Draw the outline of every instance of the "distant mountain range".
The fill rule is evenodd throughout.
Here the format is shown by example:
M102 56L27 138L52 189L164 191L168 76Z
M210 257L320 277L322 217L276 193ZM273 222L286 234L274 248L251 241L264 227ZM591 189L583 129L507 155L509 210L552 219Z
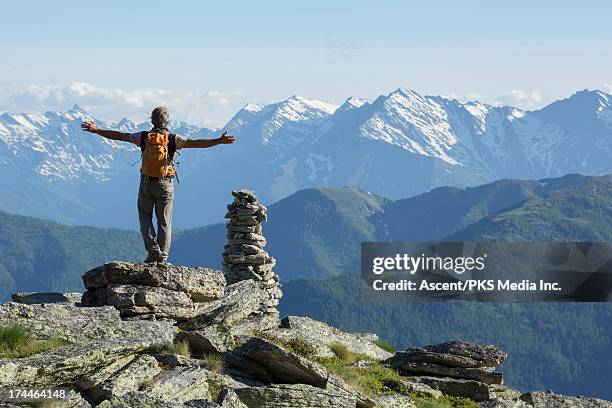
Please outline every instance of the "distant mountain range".
M205 151L185 151L179 160L183 182L177 186L175 226L185 228L221 221L229 189L247 187L255 189L267 204L277 201L301 189L353 185L381 196L396 199L422 193L441 186L468 187L503 178L532 178L556 177L571 173L598 175L612 172L612 96L598 91L582 91L539 110L526 112L512 107L499 107L436 96L422 96L410 90L400 89L372 101L350 98L340 106L294 96L282 102L265 106L249 104L239 111L223 128L216 131L182 123L172 123L173 130L188 137L211 137L226 129L237 136L238 143ZM137 147L106 140L80 131L79 122L92 116L77 106L67 112L8 114L0 115L0 171L7 176L0 180L0 210L47 218L66 223L135 228L135 193L137 186L139 153ZM149 126L125 119L117 123L98 122L100 126L129 131L144 130Z

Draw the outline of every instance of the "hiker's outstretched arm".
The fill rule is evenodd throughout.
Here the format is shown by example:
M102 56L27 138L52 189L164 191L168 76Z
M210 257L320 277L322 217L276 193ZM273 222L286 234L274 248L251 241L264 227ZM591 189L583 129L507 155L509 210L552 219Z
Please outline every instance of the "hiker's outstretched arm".
M235 137L227 134L227 131L222 134L221 137L214 139L199 139L187 140L182 148L207 148L215 146L221 144L231 144L235 142Z
M81 125L82 130L93 133L97 134L108 139L128 142L129 140L130 134L116 131L100 129L96 127L95 123L92 121L84 121Z

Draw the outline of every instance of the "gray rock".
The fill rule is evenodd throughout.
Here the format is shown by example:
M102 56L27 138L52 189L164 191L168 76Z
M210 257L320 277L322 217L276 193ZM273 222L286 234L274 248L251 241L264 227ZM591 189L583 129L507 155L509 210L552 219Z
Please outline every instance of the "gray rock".
M303 384L279 384L263 387L255 387L234 389L240 401L248 407L287 408L354 408L357 401L353 398L344 394Z
M486 367L483 361L464 356L454 354L433 352L427 350L423 348L408 348L407 350L396 354L395 358L406 362L415 363L421 363L441 365L449 367L474 368Z
M424 383L420 383L411 381L402 381L403 387L415 395L437 399L443 395L442 392Z
M374 398L373 400L379 407L384 408L416 408L411 398L407 396L399 395L391 395L387 396L383 396Z
M11 298L14 302L28 304L58 303L75 303L75 297L73 293L67 293L67 294L55 292L18 292L12 294Z
M520 400L511 400L499 398L493 398L493 399L483 402L479 405L483 408L531 408L532 406Z
M176 354L162 353L152 355L162 367L166 369L174 367L203 367L204 365L203 360L198 359Z
M503 377L502 373L496 372L491 372L490 370L479 368L448 367L429 363L415 363L403 361L401 357L397 355L386 361L392 368L396 370L402 375L410 375L419 374L474 380L487 384L503 384Z
M222 353L226 351L234 346L234 339L228 327L222 324L213 324L198 330L180 332L177 336L177 341L187 341L192 351L197 354L209 353L213 352Z
M89 290L83 295L82 302L84 306L99 306L110 305L119 310L122 317L129 317L141 315L154 316L158 319L168 318L180 321L187 320L196 316L199 310L187 293L168 289L160 287L112 284L102 288Z
M77 307L71 304L36 304L30 305L11 302L0 304L0 325L17 324L24 326L39 338L43 339L57 336L74 343L105 339L138 337L148 333L159 333L161 338L174 335L176 329L171 322L161 321L152 322L148 321L122 321L118 311L110 306L90 308Z
M183 403L195 399L205 399L211 401L217 401L221 391L226 388L232 388L236 389L247 386L226 375L214 373L203 368L187 367L175 367L163 371L152 381L146 389L147 394L154 398L167 401Z
M345 332L330 326L325 323L317 321L307 317L287 316L281 320L281 329L274 330L274 336L287 341L292 339L299 338L306 341L315 347L317 357L332 357L335 355L330 347L332 343L338 342L346 345L348 349L355 353L365 355L374 359L383 360L392 356L392 354L375 345L372 341L377 339L376 335L371 334L353 333Z
M122 358L144 351L153 347L162 347L172 342L173 332L151 332L149 333L141 333L140 337L101 340L83 344L76 344L50 350L24 358L16 359L0 359L0 386L55 386L68 383L74 383L82 376L90 375Z
M521 400L529 404L535 408L608 408L612 407L612 402L594 398L580 397L572 397L559 395L547 392L531 392L520 396Z
M127 356L119 359L109 364L94 372L77 377L76 382L75 382L79 390L85 394L87 394L89 390L99 385L133 361L138 356L134 355L127 355Z
M86 272L83 276L84 285L89 290L102 288L112 284L150 286L159 287L175 291L184 292L190 295L193 301L203 302L222 298L225 286L225 280L222 272L214 269L206 268L191 268L180 266L158 266L151 264L141 264L126 262L112 262Z
M241 402L234 389L229 388L222 391L220 395L219 401L219 405L223 408L248 408L245 404Z
M103 400L110 399L114 396L120 396L132 391L137 391L143 384L147 380L151 380L161 372L158 362L153 356L147 355L143 355L138 357L103 382L94 386L87 392L87 396L92 400L98 403Z
M145 391L133 391L120 396L114 397L110 400L104 401L97 406L97 408L184 408L185 406L183 403L168 401L162 398L156 397L151 395Z
M183 323L179 326L184 330L197 330L208 326L212 324L223 324L229 327L247 318L248 316L262 312L262 307L268 299L268 294L254 280L246 280L228 286L224 298L209 309L194 318Z
M489 400L491 396L489 388L486 384L477 381L443 377L417 376L419 377L410 377L411 380L415 382L420 382L438 390L447 395L464 397L472 399L478 402Z
M505 361L507 357L507 353L491 345L482 345L461 341L452 341L448 342L424 347L424 350L434 353L449 354L454 356L465 357L480 362L479 367L496 367Z
M257 337L245 337L241 345L233 350L234 355L257 362L266 369L272 379L276 382L288 384L302 383L320 387L324 387L327 381L328 374L325 368L294 353L290 352L275 344L267 340Z

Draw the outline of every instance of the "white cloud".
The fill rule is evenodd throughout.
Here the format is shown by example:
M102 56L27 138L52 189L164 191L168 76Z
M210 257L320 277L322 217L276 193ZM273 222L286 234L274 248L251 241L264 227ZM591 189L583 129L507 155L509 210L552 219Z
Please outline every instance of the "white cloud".
M145 120L155 106L164 105L168 107L174 119L188 121L192 123L210 127L219 127L224 125L231 116L247 102L247 98L239 92L224 92L212 90L205 92L182 92L157 89L144 89L128 90L116 88L104 88L82 82L74 82L69 84L53 85L30 85L23 87L13 87L7 84L0 85L0 111L23 112L54 110L64 111L77 104L94 116L107 120L118 120L124 117L136 120Z
M331 35L325 38L325 48L328 58L332 61L336 61L340 59L344 59L350 57L362 47L356 44L346 40L340 38L334 35Z
M612 83L604 83L604 91L608 93L612 93Z
M541 93L537 91L512 90L499 95L493 103L493 104L512 106L527 110L540 108L542 106L543 100Z
M496 97L491 97L475 92L465 94L465 100L476 101L496 106L509 106L527 110L539 109L543 106L545 102L540 92L538 91L511 90L503 93Z

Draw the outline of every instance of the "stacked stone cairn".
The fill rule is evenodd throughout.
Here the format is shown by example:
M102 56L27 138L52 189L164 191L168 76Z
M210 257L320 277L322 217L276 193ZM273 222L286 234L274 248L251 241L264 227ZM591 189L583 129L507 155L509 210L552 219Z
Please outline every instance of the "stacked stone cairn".
M279 276L272 271L277 261L265 251L266 240L262 233L261 223L267 220L266 207L259 203L258 198L251 190L231 191L234 198L232 203L227 206L228 211L225 216L230 221L226 224L228 243L224 248L223 257L223 268L228 285L238 282L251 279L259 283L261 287L267 291L269 298L262 306L261 312L271 314L278 314L276 308L282 295Z

